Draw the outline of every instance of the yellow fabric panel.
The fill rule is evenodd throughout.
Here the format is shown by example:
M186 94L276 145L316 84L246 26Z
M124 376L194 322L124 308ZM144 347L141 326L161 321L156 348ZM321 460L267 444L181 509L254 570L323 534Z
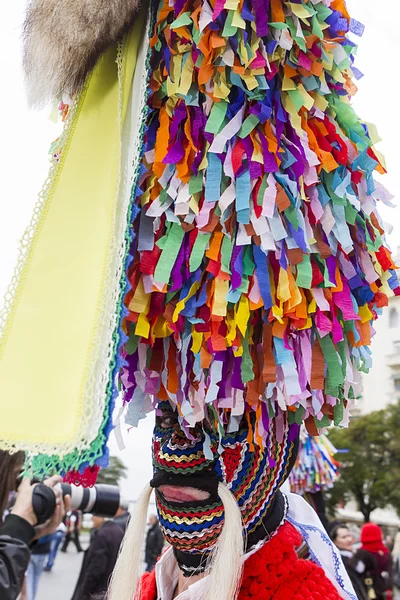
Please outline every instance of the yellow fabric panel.
M86 377L90 376L92 335L100 325L98 307L105 284L106 258L112 239L112 217L117 197L121 143L121 121L124 117L135 68L138 48L143 31L143 22L138 20L127 40L122 68L122 80L119 85L116 47L111 48L99 61L83 93L56 176L46 200L44 208L17 291L1 347L0 364L0 446L14 443L33 448L43 443L54 444L58 449L67 441L75 440L83 408L82 403Z

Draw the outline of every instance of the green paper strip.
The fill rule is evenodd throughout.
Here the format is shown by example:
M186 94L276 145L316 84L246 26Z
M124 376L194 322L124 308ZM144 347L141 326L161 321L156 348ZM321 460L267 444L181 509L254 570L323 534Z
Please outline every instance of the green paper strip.
M242 139L247 137L259 123L259 120L257 116L253 114L250 114L245 120L243 123L238 135Z
M257 205L259 206L263 206L265 192L268 187L268 183L266 174L265 176L264 174L262 182L259 189L257 197Z
M354 225L358 214L358 212L348 201L345 207L345 215L347 223Z
M193 24L192 23L192 21L190 17L190 13L189 12L185 12L176 19L170 26L171 29L177 29L180 27Z
M227 38L228 38L235 35L237 31L237 27L232 26L232 22L235 12L230 10L228 12L228 16L227 16L222 34L222 37Z
M197 176L193 175L191 176L189 184L189 191L191 195L202 192L203 188L203 174L200 172Z
M342 423L344 414L344 408L343 401L338 400L338 403L335 405L334 410L334 426L338 426Z
M233 247L235 236L233 233L231 238L226 237L228 236L224 236L221 249L221 262L222 270L226 273L231 274L230 267L230 263Z
M312 33L318 37L318 38L323 39L323 33L321 28L317 17L313 15L312 20Z
M294 413L294 422L301 426L302 423L304 418L305 410L302 406L299 406L295 412Z
M291 206L285 210L284 213L285 216L296 231L299 229L299 222L297 209L293 206Z
M180 223L173 223L169 231L163 250L156 267L154 275L154 281L161 283L169 283L170 275L178 255L185 233Z
M325 394L337 397L339 396L339 388L344 384L344 379L340 362L334 345L330 335L329 334L323 337L318 337L327 366L327 370L325 384Z
M196 271L200 266L204 256L205 251L211 237L211 233L204 233L200 232L197 236L194 244L192 249L189 261L189 266L190 272Z
M222 101L214 104L207 122L205 130L206 132L214 134L218 134L221 129L223 125L227 110L228 106L228 102Z
M131 355L135 353L137 349L140 337L135 335L134 333L131 333L128 340L126 344L126 350L127 354Z
M304 100L301 94L296 90L294 91L290 90L285 93L287 93L295 108L298 113L302 107L304 104Z
M317 428L321 428L328 427L330 424L330 420L328 416L329 415L323 415L323 417L321 420L317 419L317 417L314 418L314 421L317 427Z
M249 276L253 275L255 264L253 258L253 252L252 248L249 244L248 246L245 246L243 258L243 275L245 276Z
M303 261L297 265L297 276L296 280L297 286L306 289L311 289L312 279L312 268L310 258L311 257L307 255L303 255Z
M249 349L249 342L247 337L242 339L243 352L241 364L241 372L242 382L245 383L254 380L253 364Z

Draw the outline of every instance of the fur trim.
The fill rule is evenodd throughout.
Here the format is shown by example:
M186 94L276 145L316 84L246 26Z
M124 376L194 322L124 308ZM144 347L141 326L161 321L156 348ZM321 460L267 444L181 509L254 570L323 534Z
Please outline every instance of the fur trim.
M28 95L30 104L38 106L46 104L51 99L60 98L65 94L71 95L82 86L89 72L95 65L101 54L127 31L131 25L140 0L30 0L24 25L24 66L28 87Z

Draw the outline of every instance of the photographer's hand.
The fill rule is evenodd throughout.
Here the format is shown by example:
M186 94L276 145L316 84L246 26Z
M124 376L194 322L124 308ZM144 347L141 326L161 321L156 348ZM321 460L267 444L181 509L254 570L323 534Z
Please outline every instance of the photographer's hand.
M53 476L44 482L45 485L52 488L56 497L56 507L52 516L47 522L40 526L36 526L37 522L37 518L32 506L32 497L35 486L31 484L30 479L24 479L18 488L18 492L14 506L11 513L24 519L35 528L36 534L34 540L51 533L56 529L63 519L65 512L70 510L70 496L67 496L63 499L60 486L56 485L61 482L62 478L58 476Z
M35 526L37 522L37 518L33 509L32 502L32 497L34 486L31 485L30 479L24 479L19 487L14 506L13 507L11 513L20 517L24 519L33 526Z
M53 533L57 528L61 522L66 512L70 511L70 505L71 501L70 496L66 496L63 500L61 489L57 484L61 482L62 478L58 476L54 476L44 481L45 485L52 488L56 497L56 507L51 518L42 525L35 527L36 534L34 539L37 539L46 535Z

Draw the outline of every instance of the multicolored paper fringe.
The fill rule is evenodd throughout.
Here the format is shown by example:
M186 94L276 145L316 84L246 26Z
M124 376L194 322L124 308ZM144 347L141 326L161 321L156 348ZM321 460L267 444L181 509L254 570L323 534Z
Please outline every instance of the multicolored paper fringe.
M347 33L362 34L362 26L350 18L343 0L161 0L151 44L150 100L141 175L134 195L142 210L132 228L133 239L127 269L129 288L124 301L128 312L121 325L129 340L120 348L126 363L119 376L129 424L136 424L158 401L167 399L178 407L183 427L187 429L203 419L205 403L240 417L249 408L258 412L255 442L265 444L269 419L288 413L290 422L305 422L311 434L332 422L346 425L351 403L361 392L359 373L370 367L370 345L374 322L390 295L400 293L394 262L385 244L383 225L375 207L379 200L389 204L390 196L373 178L373 172L385 173L384 163L372 145L377 138L373 127L359 120L350 103L359 73L353 66L355 47Z
M313 437L308 434L304 428L301 428L299 449L295 465L289 476L289 480L291 491L298 494L313 493L326 490L332 487L338 475L340 463L335 460L336 449L325 434Z
M265 447L269 420L275 417L282 438L286 412L290 423L305 423L310 434L331 423L347 425L351 404L361 392L359 372L371 366L370 345L374 322L392 294L400 295L400 289L391 255L385 244L383 225L376 209L378 200L390 205L390 195L373 178L374 170L385 173L384 163L373 144L379 140L374 128L357 118L350 103L360 73L353 65L356 48L348 33L362 34L362 25L350 18L343 0L160 0L149 8L154 25L148 56L149 72L149 98L144 117L142 159L131 197L130 249L126 261L125 297L121 312L119 355L113 358L117 369L120 364L119 383L127 409L127 423L135 425L162 399L178 407L184 430L203 420L205 404L212 404L218 414L229 411L238 421L247 410L257 411L257 425L252 435L256 444ZM68 476L77 482L95 476L96 466L107 462L106 440L111 426L110 410L118 390L109 385L106 413L95 451L74 457L77 471ZM47 457L53 466L62 467L59 457Z

